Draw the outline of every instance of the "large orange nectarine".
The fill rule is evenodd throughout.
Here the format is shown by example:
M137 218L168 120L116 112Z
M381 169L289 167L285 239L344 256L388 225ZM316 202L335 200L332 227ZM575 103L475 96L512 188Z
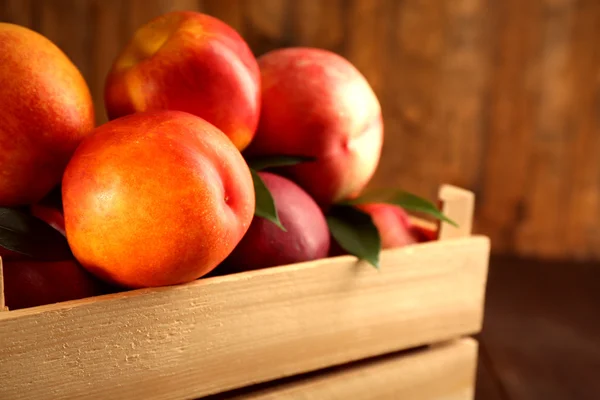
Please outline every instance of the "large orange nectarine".
M250 170L238 150L222 132L201 118L177 110L139 113L116 119L99 127L80 145L66 169L62 187L66 235L74 255L84 267L105 280L127 287L148 287L183 283L196 279L209 272L231 252L248 229L254 213L254 191Z
M30 204L39 200L49 192L60 180L66 164L79 143L94 128L94 113L90 92L81 74L65 54L48 39L30 29L7 23L0 23L0 206L10 206Z
M332 52L310 48L287 48L272 51L259 58L262 84L262 105L259 126L255 138L246 151L249 156L282 154L312 156L317 161L297 165L280 170L284 174L298 183L323 206L349 197L361 191L373 175L379 161L383 138L382 116L378 99L363 75L347 60Z
M165 14L150 21L138 29L132 39L115 61L107 79L105 89L105 102L108 114L111 119L138 111L169 109L185 111L204 118L224 132L240 150L245 148L252 139L258 122L260 105L260 75L256 60L243 38L230 26L212 16L190 11L176 11Z
M311 197L295 183L283 177L268 172L259 172L260 176L272 195L277 209L280 220L286 231L284 232L272 222L260 217L255 216L248 231L239 244L223 264L223 269L229 272L236 272L289 264L314 260L326 257L328 253L330 242L329 230L324 216L319 207Z

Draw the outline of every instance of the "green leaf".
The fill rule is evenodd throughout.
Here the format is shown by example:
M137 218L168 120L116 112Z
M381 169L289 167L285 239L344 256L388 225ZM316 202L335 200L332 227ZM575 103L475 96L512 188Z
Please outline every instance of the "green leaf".
M329 211L326 217L329 228L333 237L340 246L351 254L359 258L367 261L377 269L380 267L379 260L381 249L381 241L379 233L369 214L363 212L352 206L346 205L333 205Z
M58 261L72 259L73 256L66 238L62 234L45 222L33 216L11 208L0 207L0 246L8 250L42 261Z
M348 200L340 204L355 205L373 203L385 203L399 206L407 211L420 212L448 223L453 226L458 227L458 224L445 215L432 203L427 200L413 194L399 190L393 190L382 189L369 192L355 199Z
M270 168L288 166L294 165L306 162L316 161L316 158L312 157L297 155L276 155L272 156L262 156L247 160L248 166L256 171L258 171Z
M266 219L273 223L285 232L286 230L280 221L274 200L269 190L262 179L256 171L252 169L250 169L253 181L255 194L255 215Z

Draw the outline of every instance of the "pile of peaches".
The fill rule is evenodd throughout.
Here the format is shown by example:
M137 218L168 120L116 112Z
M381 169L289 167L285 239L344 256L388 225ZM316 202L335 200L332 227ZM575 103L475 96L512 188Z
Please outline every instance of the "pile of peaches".
M348 253L378 266L379 250L434 239L436 234L412 224L406 211L420 211L444 220L434 204L402 191L364 192L379 163L383 140L381 104L364 76L348 61L335 53L315 48L293 47L274 50L256 58L243 38L223 21L197 12L172 12L154 19L139 28L114 61L105 83L104 103L109 122L97 126L90 90L78 69L58 47L42 35L24 27L0 22L0 252L3 262L6 305L13 310L123 290L181 284L210 276L310 261Z

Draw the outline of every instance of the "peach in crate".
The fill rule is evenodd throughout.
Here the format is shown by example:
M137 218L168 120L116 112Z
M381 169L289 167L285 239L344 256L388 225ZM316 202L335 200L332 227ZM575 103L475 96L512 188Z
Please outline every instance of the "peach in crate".
M191 283L158 288L143 289L0 313L0 399L96 399L117 398L140 399L191 399L215 395L219 398L252 399L291 399L311 394L311 398L394 399L473 399L477 343L468 337L481 329L489 253L489 238L471 234L474 197L471 192L445 185L440 192L444 213L459 224L459 229L442 222L436 240L382 251L380 271L350 255L196 280Z

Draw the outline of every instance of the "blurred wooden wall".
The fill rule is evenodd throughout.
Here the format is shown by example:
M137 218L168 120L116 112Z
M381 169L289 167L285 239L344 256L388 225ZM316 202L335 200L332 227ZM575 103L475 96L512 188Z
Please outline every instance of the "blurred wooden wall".
M113 58L137 26L162 13L177 9L196 9L217 16L235 27L247 40L257 56L277 47L299 45L320 47L343 54L363 72L379 96L384 110L386 136L383 158L372 186L398 186L434 199L439 183L448 182L474 190L478 197L476 230L492 237L494 251L541 257L600 259L600 0L131 0L0 0L0 20L29 26L54 40L74 61L85 75L97 102L99 123L105 120L102 104L103 81Z

